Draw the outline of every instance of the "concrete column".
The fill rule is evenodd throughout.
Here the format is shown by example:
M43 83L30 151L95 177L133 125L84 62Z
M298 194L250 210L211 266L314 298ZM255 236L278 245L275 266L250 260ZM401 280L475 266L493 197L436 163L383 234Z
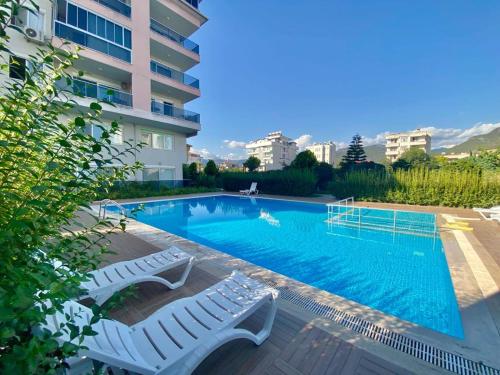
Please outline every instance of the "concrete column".
M150 71L150 44L149 40L150 30L150 0L141 0L139 1L132 1L132 48L132 88L134 108L150 111L151 107L151 92Z

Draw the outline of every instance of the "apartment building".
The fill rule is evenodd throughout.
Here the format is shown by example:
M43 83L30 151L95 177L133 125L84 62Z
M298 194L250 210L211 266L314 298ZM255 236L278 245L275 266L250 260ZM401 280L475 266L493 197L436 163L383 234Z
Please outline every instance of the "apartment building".
M22 78L26 63L25 59L38 48L49 43L58 48L71 48L77 45L83 48L74 68L75 77L78 70L86 74L81 78L75 78L71 87L65 87L78 96L74 97L79 109L87 107L96 99L107 100L115 105L103 105L103 119L105 124L115 120L119 123L121 132L112 140L118 148L126 141L143 142L147 145L135 155L129 157L126 162L141 161L145 168L134 177L140 181L171 180L182 180L182 164L187 162L186 149L186 140L201 131L200 115L185 109L185 104L201 96L199 81L185 72L200 62L199 46L188 38L208 20L198 9L199 0L39 0L40 12L22 12L15 21L17 25L25 30L26 35L10 31L11 38L10 47L13 53L9 61L16 61L19 65L12 64L8 76L2 79ZM88 132L96 137L100 135L99 127L89 126ZM69 47L63 45L64 41L71 42Z
M248 155L257 157L261 162L258 171L280 170L285 166L290 165L296 156L298 148L296 143L290 138L283 135L281 131L271 132L264 138L256 140L247 144L246 147Z
M321 143L315 143L311 145L306 147L306 149L312 151L318 161L319 162L324 162L329 164L333 166L334 164L334 156L336 149L336 145L331 141Z
M390 134L386 136L386 156L389 161L392 162L396 161L402 154L411 148L417 148L421 149L430 155L431 147L431 136L428 132L418 129L414 131Z

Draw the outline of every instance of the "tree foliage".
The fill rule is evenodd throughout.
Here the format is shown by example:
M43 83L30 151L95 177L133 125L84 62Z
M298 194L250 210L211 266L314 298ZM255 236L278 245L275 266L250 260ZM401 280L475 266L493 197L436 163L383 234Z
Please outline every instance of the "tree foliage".
M204 169L204 173L208 176L212 176L214 177L219 173L218 168L214 161L213 160L209 160L206 165Z
M254 156L250 156L243 164L244 168L245 168L250 172L257 170L261 163L260 159Z
M349 145L346 153L342 159L341 164L341 169L347 169L351 167L356 164L366 162L366 154L363 145L361 136L359 134L355 134L352 139Z
M306 150L299 153L292 162L290 166L291 168L302 169L311 169L315 166L316 166L318 162L313 152L309 150Z
M327 185L332 179L334 175L334 170L333 166L328 163L324 162L320 162L314 167L314 171L317 178L317 184L319 189L325 189Z
M100 103L92 103L86 113L77 113L77 108L64 92L59 91L56 82L61 80L71 86L72 77L67 72L77 58L75 51L56 50L49 45L27 59L31 68L27 70L25 79L8 81L2 84L0 102L0 251L0 374L55 374L64 364L65 358L75 355L81 344L83 336L93 334L90 324L80 330L70 318L63 327L70 335L72 342L59 342L55 334L42 328L47 315L60 311L64 302L81 294L80 284L91 269L95 269L107 249L105 235L119 227L124 228L125 221L115 224L89 214L84 223L76 213L85 208L96 198L99 190L107 190L117 181L123 180L137 169L139 165L128 166L121 163L122 158L137 151L137 146L128 143L120 150L111 145L111 137L119 131L116 121L109 127L103 125L100 119L102 108ZM28 5L37 9L36 1L3 0L0 4L0 49L7 55L9 50L7 30L19 32L11 28L11 18ZM96 139L84 132L89 123L102 128L102 138ZM4 72L8 67L8 61L1 61ZM101 313L96 310L96 320Z
M431 157L423 150L419 148L411 148L404 152L392 165L393 169L408 169L411 167L415 167L424 166L431 167L432 163Z

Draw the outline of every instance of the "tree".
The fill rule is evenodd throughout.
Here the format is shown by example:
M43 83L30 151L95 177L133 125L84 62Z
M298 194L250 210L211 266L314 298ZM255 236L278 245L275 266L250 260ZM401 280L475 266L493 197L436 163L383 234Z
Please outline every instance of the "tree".
M393 169L408 169L412 167L423 166L431 167L431 158L424 150L417 148L411 148L404 152L392 165Z
M366 154L363 145L361 136L359 134L355 134L353 137L351 142L348 148L347 152L342 159L341 164L341 169L349 169L354 165L366 162Z
M208 176L216 176L218 173L218 168L217 166L213 160L209 160L206 165L204 169L204 173Z
M116 182L124 180L141 167L138 163L131 166L121 163L123 156L136 153L139 147L125 142L125 147L121 151L112 146L111 137L119 132L118 124L114 121L109 128L101 122L102 105L95 101L82 113L78 113L76 105L58 85L62 82L71 87L73 78L67 71L78 57L68 44L61 51L49 46L26 58L29 65L24 79L1 82L0 111L0 363L0 374L55 374L61 372L65 359L75 355L80 347L83 337L94 334L91 327L102 315L100 308L93 306L97 318L84 327L77 326L71 318L59 322L72 341L61 342L61 337L41 328L49 315L62 311L63 303L84 293L79 284L87 279L88 271L96 268L107 251L105 237L107 233L126 226L125 219L116 224L89 214L82 221L77 213L83 208L88 208L100 193L108 191ZM17 33L19 26L12 27L12 19L22 9L28 13L27 5L38 10L37 1L5 0L0 3L0 46L3 71L8 67L9 45L8 29ZM102 136L98 139L84 132L89 123L102 129Z
M317 184L320 189L325 189L328 183L329 182L333 179L334 171L333 166L325 162L320 162L314 167L314 171L317 177Z
M253 171L257 170L261 163L260 159L254 156L250 156L243 164L244 168L248 169L249 172L253 172Z
M188 171L189 177L190 179L195 180L198 176L199 174L198 169L198 165L194 162L192 162L188 167Z
M290 166L291 168L300 169L312 169L318 162L313 152L309 150L306 150L299 153L292 162Z

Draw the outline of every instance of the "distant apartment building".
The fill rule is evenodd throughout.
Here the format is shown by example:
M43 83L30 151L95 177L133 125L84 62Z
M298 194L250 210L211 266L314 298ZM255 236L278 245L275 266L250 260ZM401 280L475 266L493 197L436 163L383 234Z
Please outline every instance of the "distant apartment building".
M187 164L190 164L194 162L194 163L201 164L201 159L202 159L200 154L195 152L192 148L192 145L187 144Z
M411 148L417 148L421 149L430 155L431 147L431 137L428 132L418 129L414 131L390 134L386 136L386 156L389 161L392 162L396 161L402 154Z
M126 158L125 162L141 161L145 168L134 177L140 181L165 180L182 180L182 164L187 162L186 139L195 136L201 128L199 114L184 109L184 105L200 96L199 81L185 72L200 62L199 46L188 38L208 20L198 9L199 0L38 0L39 11L22 11L14 21L27 35L9 30L11 55L2 54L11 64L8 75L4 74L0 79L23 79L28 65L26 60L38 47L49 44L57 48L63 48L63 42L71 42L70 47L79 46L83 48L72 72L75 78L70 86L61 83L70 93L79 95L72 98L78 103L78 110L84 108L97 99L112 102L114 106L103 104L103 117L105 125L115 120L119 123L121 131L112 140L117 148L125 147L125 140L137 144L142 142L146 145L136 154ZM95 137L100 137L100 128L90 125L87 131ZM82 78L78 77L78 70L85 73Z
M315 143L311 145L306 147L306 149L312 151L318 161L319 162L324 162L329 164L333 166L334 164L334 156L336 149L335 144L331 141L327 142L321 143Z
M288 165L293 161L296 156L298 148L296 143L290 138L283 135L281 131L271 132L264 138L256 140L247 144L246 148L249 156L256 156L261 162L258 171L279 170Z
M223 171L234 170L232 171L239 170L243 170L243 168L241 164L227 160L219 163L218 164L219 171Z

